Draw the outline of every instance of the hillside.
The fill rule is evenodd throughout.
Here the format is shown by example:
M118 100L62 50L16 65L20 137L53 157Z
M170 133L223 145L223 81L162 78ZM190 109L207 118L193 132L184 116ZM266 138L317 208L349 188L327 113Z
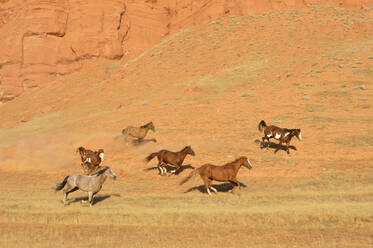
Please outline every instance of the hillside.
M25 245L19 237L25 237L36 246L48 247L53 237L55 246L74 246L77 239L84 245L148 247L206 247L227 245L237 247L367 247L373 243L371 234L373 230L371 210L373 170L371 164L373 140L372 112L373 38L372 9L356 7L345 8L322 4L309 4L307 8L279 10L240 16L229 15L204 24L193 26L171 35L155 46L129 61L87 62L83 70L67 75L58 76L54 82L32 89L0 107L0 137L1 164L0 225L10 232L0 233L0 244ZM202 181L197 177L181 187L177 185L191 170L187 168L177 176L159 177L156 169L146 170L156 165L155 160L145 165L144 158L150 153L161 149L178 150L190 144L196 153L196 157L186 157L185 164L197 167L205 163L224 164L241 155L249 156L254 170L241 169L237 178L244 184L240 196L224 192L208 198L201 186ZM94 208L85 208L75 201L65 208L60 202L61 194L52 192L51 188L69 173L81 173L79 157L74 151L81 145L92 149L105 148L105 164L112 167L118 176L117 182L107 181ZM290 157L284 150L260 149L258 141L262 136L256 128L261 119L269 123L290 128L302 128L303 141L293 139ZM150 121L154 121L156 133L149 132L148 138L156 138L158 143L146 142L140 145L125 145L122 139L116 138L124 127L141 125ZM69 197L81 199L86 194L77 192ZM225 192L230 185L223 185L218 188ZM89 235L99 230L93 238Z
M318 2L331 3L336 6L345 7L351 6L365 8L373 7L373 0L268 0L264 1L252 0L191 1L161 0L139 0L135 1L121 0L100 0L96 1L76 0L46 0L42 1L0 0L0 30L2 34L0 56L0 102L6 102L33 88L39 87L52 81L62 75L68 75L74 72L83 71L87 63L101 64L103 60L114 61L131 59L136 57L156 44L169 35L189 27L210 22L222 16L231 15L241 16L247 14L256 14L274 10L307 8L307 4Z

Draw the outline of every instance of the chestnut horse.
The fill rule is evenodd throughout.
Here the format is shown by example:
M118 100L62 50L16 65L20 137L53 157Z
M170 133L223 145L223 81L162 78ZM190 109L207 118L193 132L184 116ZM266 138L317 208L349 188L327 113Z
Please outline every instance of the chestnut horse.
M151 130L154 132L155 132L155 128L152 122L150 122L142 126L138 127L129 126L122 130L122 135L124 135L124 139L127 144L128 135L129 136L137 138L137 141L140 142L144 139L150 129ZM157 140L153 139L154 142L157 142L155 141Z
M176 172L181 166L186 156L186 155L191 154L189 155L195 156L195 152L193 150L190 145L185 147L180 151L178 152L173 152L166 150L161 150L158 152L152 153L146 157L146 161L148 162L157 156L158 160L158 164L157 166L160 172L160 175L164 175L167 171L165 167L164 166L168 164L176 167L176 169L171 171L171 173L176 173Z
M104 159L104 150L102 149L97 150L99 151L94 151L87 149L86 149L83 147L79 147L76 151L80 153L82 163L81 164L83 168L83 170L86 174L90 174L97 170L97 169L100 164Z
M198 173L204 182L205 187L208 194L211 195L210 188L217 194L217 191L211 184L213 180L221 182L231 182L236 186L232 190L237 186L240 191L240 183L237 179L236 176L241 166L243 166L249 169L252 169L252 166L249 160L246 156L242 156L231 162L221 166L218 166L210 164L205 164L191 172L190 175L183 179L180 183L180 186L186 182Z
M264 120L261 120L258 126L258 130L261 131L264 129L264 135L262 138L262 148L264 147L265 141L266 140L268 141L267 145L267 149L269 145L269 140L272 138L279 140L279 146L280 148L276 149L276 151L281 148L282 143L286 143L286 150L288 154L290 154L289 147L290 142L293 137L297 137L297 139L301 141L302 139L301 130L299 129L293 129L281 128L273 125L267 126L267 125Z

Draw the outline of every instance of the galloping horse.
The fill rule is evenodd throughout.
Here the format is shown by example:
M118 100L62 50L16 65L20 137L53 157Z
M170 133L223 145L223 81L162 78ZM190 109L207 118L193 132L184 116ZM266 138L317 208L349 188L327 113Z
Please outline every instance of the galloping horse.
M264 120L261 120L258 126L258 131L262 131L264 127L264 135L262 138L262 147L263 149L264 145L266 139L268 141L267 145L267 149L269 145L269 140L272 138L279 140L279 147L281 147L282 143L286 143L286 150L288 154L290 154L289 147L290 142L293 137L297 137L297 139L301 141L302 139L301 130L299 129L293 129L281 128L273 125L267 126L267 125Z
M138 139L136 140L139 142L140 142L144 139L150 129L151 130L154 132L155 132L155 128L152 122L150 122L142 126L138 127L129 126L122 130L122 135L124 135L124 139L127 144L127 140L128 136L130 136ZM157 142L155 141L157 140L153 139L154 142Z
M204 182L205 187L208 194L211 195L210 188L217 194L217 191L211 184L213 180L221 182L230 182L234 184L240 189L240 183L236 177L239 169L243 166L249 169L252 169L252 166L250 162L247 157L243 156L238 158L234 161L226 164L222 166L218 166L210 164L205 164L191 172L189 176L183 179L180 183L180 186L186 182L198 173Z
M109 167L105 166L95 174L90 176L77 174L72 175L64 177L64 181L56 186L56 191L63 189L67 185L64 191L63 202L66 205L67 198L68 194L75 191L79 189L88 192L88 201L92 208L93 199L96 194L101 190L102 186L105 181L107 177L111 177L114 180L116 180L116 176L114 172ZM85 200L81 202L86 202Z
M186 155L191 154L189 155L195 156L195 152L192 150L191 146L185 146L181 151L177 152L173 152L166 150L161 150L158 152L152 153L146 157L146 161L148 162L154 158L156 155L158 159L158 164L157 166L160 172L160 175L164 175L167 171L165 167L164 166L168 164L173 165L177 168L176 169L171 171L171 173L176 173L176 172L181 166L186 156Z
M102 149L97 150L99 151L94 151L87 149L86 149L83 147L79 147L76 152L79 152L81 157L82 162L81 164L83 168L83 170L86 174L90 174L97 170L97 169L100 164L104 159L104 150Z

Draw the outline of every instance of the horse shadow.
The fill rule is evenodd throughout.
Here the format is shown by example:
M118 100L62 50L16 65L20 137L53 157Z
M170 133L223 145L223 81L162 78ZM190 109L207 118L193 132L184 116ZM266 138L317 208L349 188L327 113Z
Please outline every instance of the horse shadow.
M233 183L227 182L228 183L218 184L213 184L212 187L213 187L219 192L229 192L233 189L235 185ZM200 191L202 193L207 193L206 189L204 185L199 185L201 186L198 186L190 188L183 193L188 193L196 190ZM240 183L240 186L246 188L247 186L246 184Z
M268 148L276 150L273 152L276 153L280 150L282 150L286 152L287 152L286 146L282 145L280 146L279 144L272 142L265 142L257 140L255 141L258 143L260 143L260 148L263 149L268 147ZM289 149L296 150L298 149L295 146L291 145L290 144ZM257 142L258 141L260 142Z
M183 171L187 169L194 169L194 167L190 165L181 165L179 169L175 171L175 175L178 175ZM164 166L165 169L166 167L167 172L168 172L175 169L176 168L168 165ZM144 169L146 171L154 170L158 170L158 167L152 167Z
M106 195L101 195L95 196L93 200L92 205L94 205L111 197L111 196L120 197L120 194L104 194ZM82 201L86 201L88 200L88 196L84 197L77 197L70 201L69 204L72 203L80 202Z
M139 146L144 145L148 143L152 142L156 143L158 141L154 138L150 138L152 139L136 139L132 140L132 145L135 146Z

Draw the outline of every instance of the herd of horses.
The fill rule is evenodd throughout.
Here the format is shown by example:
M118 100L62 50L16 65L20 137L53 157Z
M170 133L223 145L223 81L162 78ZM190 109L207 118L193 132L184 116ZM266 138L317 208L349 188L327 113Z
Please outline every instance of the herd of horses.
M64 205L68 204L67 195L79 189L88 193L88 202L92 207L94 197L100 190L107 177L109 177L115 180L116 176L112 169L107 166L100 166L104 158L104 148L94 151L80 147L75 151L80 153L81 160L81 164L84 174L77 174L66 176L62 182L56 186L55 191L63 190L63 201ZM180 182L180 186L196 175L199 174L204 183L207 194L211 195L210 189L216 193L218 192L212 185L213 180L220 182L229 182L234 185L232 193L236 187L240 190L240 183L236 177L239 170L242 166L252 170L252 165L246 156L241 156L233 161L220 166L207 163L198 168L193 170L189 175ZM268 125L262 120L258 125L258 130L264 133L262 139L261 148L269 148L270 144L270 139L275 139L279 141L275 154L278 150L283 148L282 144L285 143L285 151L290 154L289 148L290 142L294 136L299 140L302 140L301 129L292 129L282 128L272 125ZM173 152L165 149L149 154L145 159L147 163L157 156L158 162L157 167L161 176L167 175L167 170L166 166L172 166L176 168L170 171L171 174L177 174L181 167L186 156L189 155L195 156L195 153L190 145L184 147L181 151ZM142 142L146 136L149 130L155 131L154 123L150 122L142 126L138 127L129 126L121 131L127 144L129 137L135 138L137 142ZM157 142L154 138L152 141Z

